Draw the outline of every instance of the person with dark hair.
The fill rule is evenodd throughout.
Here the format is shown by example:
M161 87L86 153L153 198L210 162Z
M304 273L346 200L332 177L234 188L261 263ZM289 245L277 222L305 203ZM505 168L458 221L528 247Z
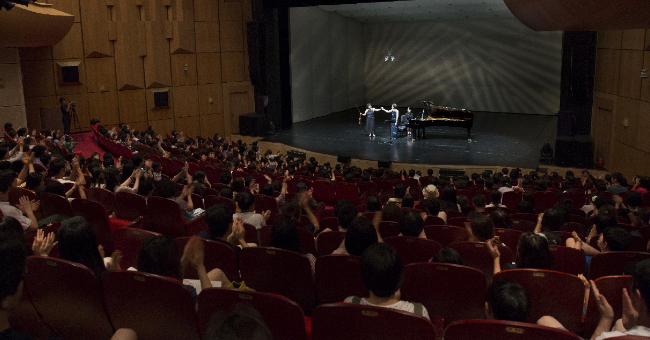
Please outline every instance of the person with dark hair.
M637 176L635 179L635 185L632 189L632 190L640 192L642 195L647 193L650 192L650 177L641 176Z
M364 251L370 246L381 241L383 242L376 228L370 220L364 216L359 216L352 220L346 233L344 241L339 246L332 254L343 255L361 256Z
M337 204L337 208L335 212L335 216L337 217L339 224L339 231L347 231L351 222L357 217L358 211L358 207L346 200L340 204Z
M481 214L474 218L470 223L470 227L466 228L469 234L469 241L478 242L485 242L493 238L495 230L494 225L491 219L486 216Z
M38 228L38 221L34 213L34 212L38 210L40 202L38 201L30 201L27 196L24 196L19 199L19 204L16 208L9 203L9 196L15 177L15 173L10 170L5 170L0 172L0 210L3 216L9 216L14 218L20 222L24 231L36 231Z
M203 340L273 340L273 336L264 321L261 315L253 308L243 304L237 304L234 309L228 312L220 311L214 314L210 321L204 334Z
M381 211L382 207L381 202L377 196L369 196L366 201L366 211L368 212L372 212Z
M369 137L375 137L375 113L376 111L380 111L380 109L376 109L372 107L372 106L369 102L366 106L366 109L364 113L360 114L360 118L359 123L361 120L361 115L363 116L367 116L366 123L366 132L369 133Z
M179 209L182 213L183 218L187 221L193 219L194 204L192 198L192 193L194 189L194 186L184 186L182 192L180 196L176 196L176 185L173 181L166 178L164 178L158 182L156 195L159 197L166 198L170 199L174 201L179 205ZM187 201L184 199L187 198Z
M403 213L398 222L398 226L400 231L400 236L418 237L421 238L426 239L426 235L424 231L424 219L421 214L417 213L413 210L409 210ZM427 215L423 211L422 214Z
M620 193L624 192L628 192L628 190L624 185L623 187L623 183L627 184L626 180L625 179L621 173L617 172L616 173L612 174L612 179L611 183L612 184L607 187L607 192L611 193L613 195L617 195Z
M385 243L376 243L365 250L361 257L360 266L361 278L364 285L370 292L369 297L365 298L354 296L347 297L343 302L382 307L405 311L423 316L429 318L428 312L423 305L400 300L400 289L403 283L404 277L404 266L395 248Z
M70 131L71 115L72 107L72 103L68 103L64 98L60 98L59 100L61 113L62 115L62 123L64 127L64 135L69 135Z
M402 214L402 211L398 204L389 202L383 207L381 215L382 215L383 221L387 221L398 222Z
M451 264L462 265L462 260L460 254L455 250L451 248L446 247L439 250L430 261L430 262Z
M521 235L518 244L516 261L514 265L506 265L504 269L538 269L553 270L554 262L554 258L550 251L546 238L530 232L526 232ZM494 262L494 274L501 272L500 257L500 253L498 247L492 242L488 240L487 245Z
M439 199L435 197L428 197L422 202L427 208L428 214L432 216L436 216L442 219L446 224L447 222L447 217L448 219L447 213L441 210L441 203Z
M407 193L407 189L405 185L400 183L395 186L393 190L393 197L392 197L388 200L389 204L390 202L395 203L401 206L402 200Z
M402 202L402 207L405 208L414 208L414 203L415 203L413 195L407 194L403 197Z
M565 215L565 211L559 208L554 207L554 208L549 209L544 213L538 215L538 220L534 232L539 235L546 238L549 244L556 245L560 245L561 241L561 237L553 231L563 231L564 227Z
M303 251L301 247L299 233L295 223L289 219L282 219L275 221L271 229L271 235L270 246L277 248L296 252L302 255L310 261L312 272L312 276L315 276L315 269L316 259L314 255Z
M264 214L255 213L255 197L251 193L247 191L243 191L236 194L234 200L241 212L233 214L233 219L240 217L242 218L244 223L248 223L254 226L259 229L266 225L266 220L267 222L271 215L270 209L262 213Z
M534 205L532 202L528 201L523 201L522 199L522 201L518 203L517 210L518 213L534 213Z
M490 192L491 203L490 204L485 206L487 208L491 208L495 207L502 208L506 208L506 206L502 204L501 205L502 199L502 193L499 191L495 189Z
M473 204L474 206L474 210L470 211L467 215L467 217L477 217L477 216L485 214L486 212L485 207L486 209L486 198L484 195L478 194L480 195L474 195L472 199Z
M626 229L619 227L611 227L604 230L602 234L599 236L598 243L601 252L610 251L628 251L632 244L632 238L630 234Z
M441 207L444 210L461 211L458 205L456 191L454 187L448 184L443 190L442 194L442 198L440 199Z
M491 213L490 216L495 228L502 229L513 229L513 225L510 216L506 211L502 210L496 210Z
M221 184L230 185L232 181L232 176L231 172L227 171L221 173L219 179Z
M206 209L205 215L205 219L208 226L209 232L208 238L214 241L227 244L233 249L238 257L241 248L248 247L248 245L245 241L245 230L243 224L243 220L241 217L233 220L233 211L227 204L217 204ZM199 236L202 236L200 232Z
M527 291L518 283L512 280L504 279L493 282L486 292L485 313L486 319L492 319L508 321L522 322L526 322L529 313L531 308L531 300Z
M640 224L638 220L638 213L640 205L643 203L642 195L636 191L627 191L625 195L625 204L621 197L617 195L613 196L615 203L615 208L617 209L618 215L627 219L630 224L638 226L640 230Z
M141 179L137 190L137 194L144 197L148 199L150 197L153 195L154 187L153 182L149 179Z

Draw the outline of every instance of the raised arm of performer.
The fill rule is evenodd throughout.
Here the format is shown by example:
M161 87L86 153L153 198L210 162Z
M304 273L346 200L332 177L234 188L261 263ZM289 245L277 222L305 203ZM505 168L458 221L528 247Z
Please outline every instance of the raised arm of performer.
M392 104L391 109L390 111L385 109L382 107L381 109L386 112L392 112L392 115L391 119L395 122L395 126L398 126L399 122L399 111L396 104Z

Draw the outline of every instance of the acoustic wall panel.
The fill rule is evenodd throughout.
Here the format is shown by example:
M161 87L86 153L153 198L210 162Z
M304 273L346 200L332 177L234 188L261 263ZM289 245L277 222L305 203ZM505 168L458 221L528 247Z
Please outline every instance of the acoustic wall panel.
M219 26L219 22L195 22L196 46L196 53L216 52L220 52L220 43Z
M89 93L88 96L89 116L100 120L105 126L114 126L120 122L118 108L118 100L116 90L111 92L103 92Z
M223 97L222 83L216 83L214 84L208 84L198 85L198 95L199 111L200 115L210 115L218 113L223 113L223 102L222 95Z
M225 136L224 119L224 114L213 114L211 115L200 116L200 120L201 136L205 138L213 137L215 133L219 133L221 136Z
M208 21L219 21L219 1L215 0L194 0L194 11L195 21L199 22Z
M244 51L244 40L243 36L247 33L241 21L224 21L220 23L221 51L224 52L229 52Z
M221 57L220 53L197 53L197 67L200 72L198 72L198 84L221 83Z
M229 82L237 82L244 81L244 52L221 52L222 66L222 82L228 83Z
M198 101L198 88L195 84L194 86L178 86L174 87L173 95L174 99L174 116L177 117L199 116Z
M243 21L242 8L242 1L223 0L219 0L219 19L221 22L228 21Z
M67 35L58 43L52 46L52 54L54 59L77 59L84 58L84 54L82 40L82 29L80 23L74 23L71 28Z
M118 91L119 113L119 120L122 122L132 122L147 121L148 117L147 112L147 101L145 93L148 90L140 89L138 90L132 90Z
M144 76L144 61L140 54L140 40L145 41L144 38L144 32L140 32L139 26L145 23L133 22L118 22L116 27L117 29L117 39L115 43L115 61L117 88L120 90L128 90L141 89L145 87ZM142 46L146 51L146 44ZM140 39L140 33L143 35L142 39Z
M145 73L145 83L147 88L158 88L171 86L171 77L169 47L167 39L160 33L165 31L165 21L145 21L146 33L147 55L144 59Z
M193 116L191 117L179 117L175 118L175 128L178 133L182 131L187 135L195 136L200 134L200 121L199 116Z
M86 81L88 92L94 92L117 91L116 80L115 58L111 57L105 58L86 58Z
M84 54L88 57L104 57L113 55L112 47L108 37L108 27L107 22L112 20L109 12L107 8L106 0L85 0L80 2L82 8L80 8L83 32L83 40Z
M176 54L171 56L171 60L172 80L173 86L178 86L197 85L197 58L196 54ZM187 67L186 71L183 70Z
M36 61L21 61L21 68L23 76L23 82L24 94L26 98L33 97L37 97L52 96L56 95L54 73L54 67L51 60L40 60Z

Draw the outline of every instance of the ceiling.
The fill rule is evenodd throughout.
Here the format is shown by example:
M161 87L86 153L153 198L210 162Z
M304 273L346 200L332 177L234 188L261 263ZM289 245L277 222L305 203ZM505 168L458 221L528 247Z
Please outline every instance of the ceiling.
M495 19L514 18L502 0L412 0L406 1L349 4L341 5L324 5L318 6L324 10L334 12L347 17L351 17L361 22L391 22L414 21L459 20Z

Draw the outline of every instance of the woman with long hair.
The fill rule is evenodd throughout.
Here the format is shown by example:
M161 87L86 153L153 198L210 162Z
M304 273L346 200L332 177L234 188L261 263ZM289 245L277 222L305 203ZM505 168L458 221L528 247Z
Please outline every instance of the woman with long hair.
M366 123L366 132L370 133L369 134L369 137L375 137L375 112L380 110L381 109L376 109L372 107L372 106L369 102L366 106L366 108L365 112L360 115L367 116Z

